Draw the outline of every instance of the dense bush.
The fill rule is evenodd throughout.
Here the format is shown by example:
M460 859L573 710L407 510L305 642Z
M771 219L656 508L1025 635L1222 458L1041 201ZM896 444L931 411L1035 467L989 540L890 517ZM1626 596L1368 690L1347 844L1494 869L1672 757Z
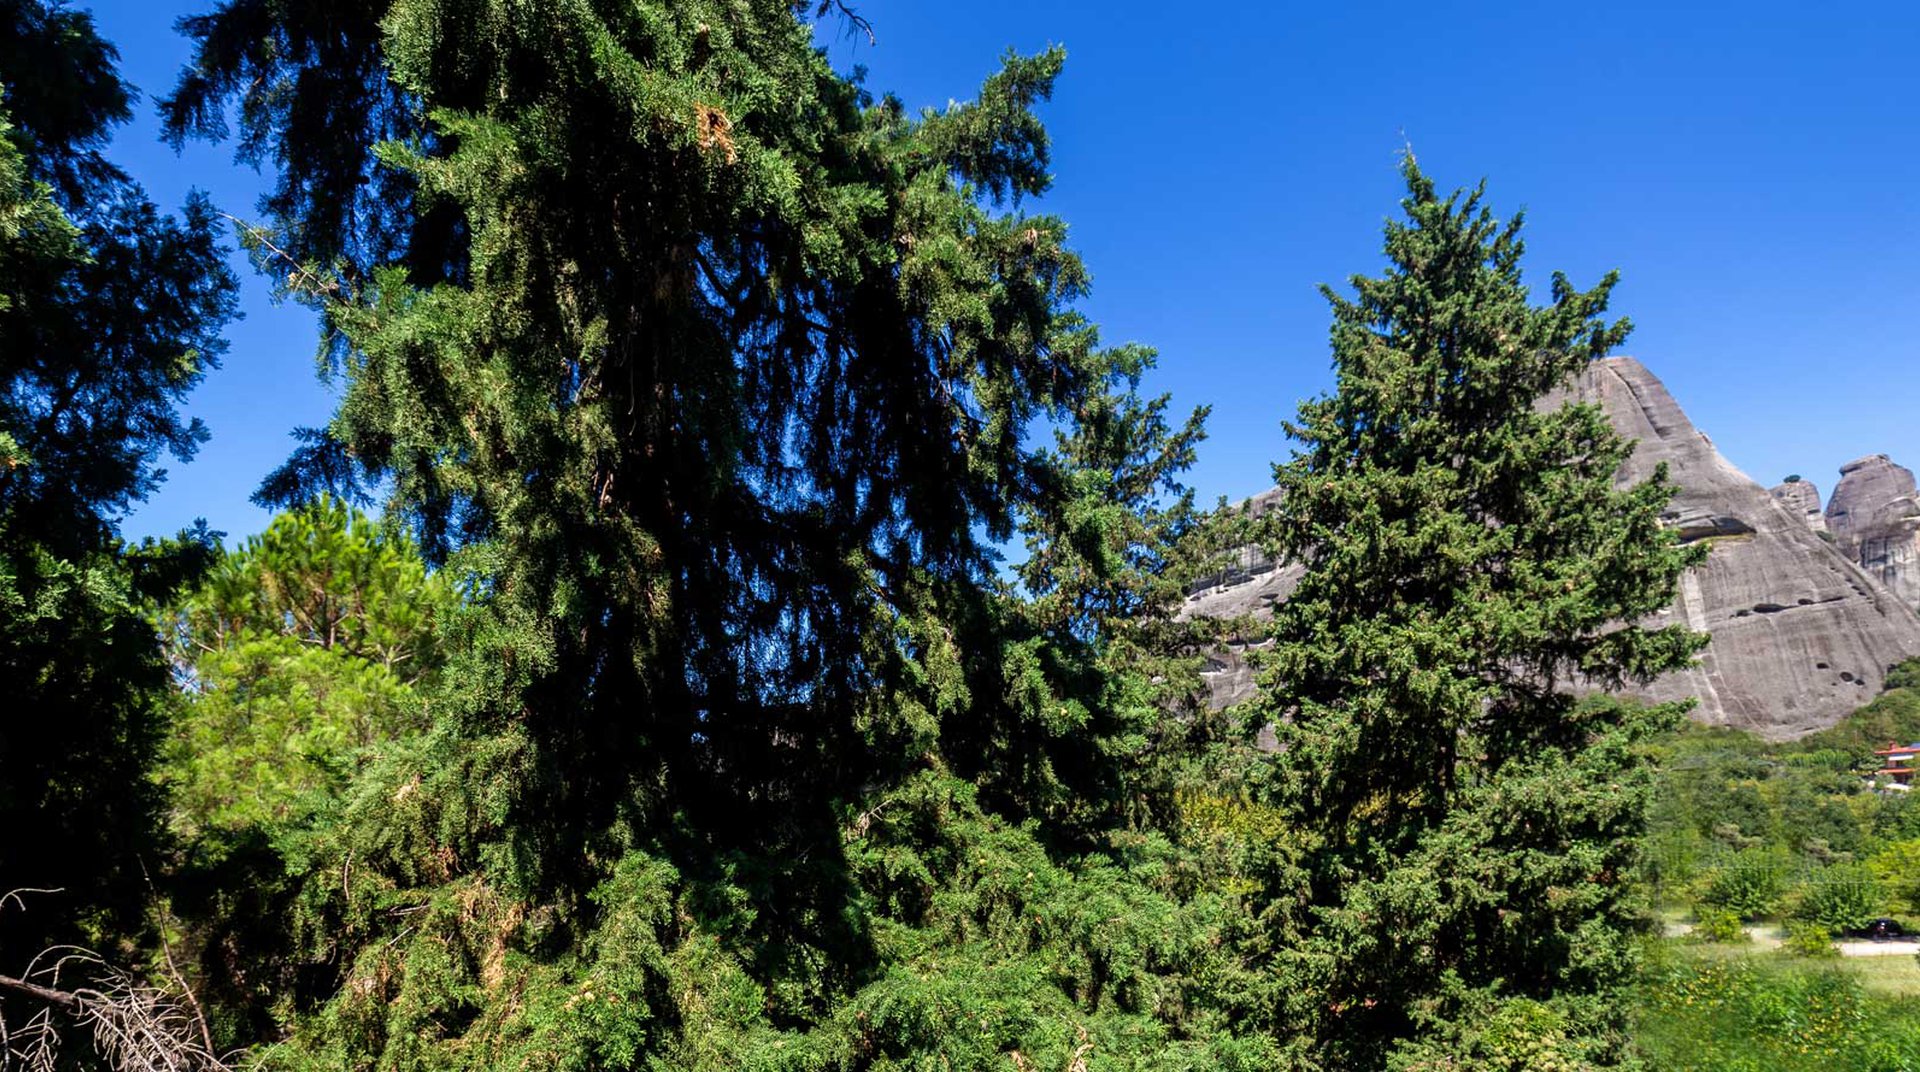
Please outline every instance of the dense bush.
M1784 854L1773 850L1756 848L1740 851L1710 872L1699 898L1701 903L1728 911L1745 920L1758 920L1773 913L1787 887L1787 860Z
M1863 864L1841 864L1827 869L1805 885L1793 914L1796 919L1821 926L1831 934L1861 927L1880 914L1883 906L1882 894L1874 872Z
M1819 959L1838 957L1838 950L1834 947L1832 931L1822 923L1798 919L1789 919L1784 925L1785 932L1780 951L1788 955Z
M1739 914L1727 908L1703 904L1696 909L1696 920L1689 936L1698 942L1719 943L1744 943L1751 940L1743 925Z

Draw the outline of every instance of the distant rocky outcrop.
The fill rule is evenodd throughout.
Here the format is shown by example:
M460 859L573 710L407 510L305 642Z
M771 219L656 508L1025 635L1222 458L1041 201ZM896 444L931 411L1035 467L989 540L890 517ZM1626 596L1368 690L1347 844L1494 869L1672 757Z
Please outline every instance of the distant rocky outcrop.
M1821 498L1817 487L1812 483L1803 479L1792 479L1770 489L1772 497L1791 513L1800 518L1810 529L1817 533L1828 532L1823 512Z
M1667 676L1635 694L1657 702L1697 696L1693 717L1702 723L1740 727L1774 739L1795 737L1832 725L1879 692L1887 668L1920 652L1920 616L1819 533L1807 516L1809 498L1817 510L1816 489L1771 494L1727 462L1678 407L1664 385L1636 360L1622 357L1596 362L1567 394L1601 405L1617 430L1639 442L1619 479L1641 481L1664 461L1679 491L1665 518L1684 541L1710 541L1707 561L1684 576L1676 604L1646 624L1654 628L1678 620L1712 637L1696 668ZM1301 570L1248 550L1230 570L1191 591L1183 615L1218 618L1263 614L1296 587ZM1249 638L1240 638L1213 656L1204 675L1214 706L1228 706L1252 694L1252 677L1244 658ZM1272 507L1274 492L1251 501L1256 510ZM1913 477L1902 469L1908 505L1913 503Z
M1841 478L1826 509L1825 520L1840 549L1890 590L1909 607L1920 607L1920 502L1913 473L1879 453L1841 466Z
M1662 383L1634 358L1614 358L1595 363L1573 391L1578 397L1600 403L1618 430L1640 442L1620 477L1639 481L1664 461L1680 490L1668 514L1683 539L1711 539L1707 562L1683 576L1679 601L1665 614L1713 637L1696 668L1664 677L1643 691L1647 698L1665 700L1697 695L1696 720L1751 730L1769 738L1789 738L1832 725L1879 692L1887 668L1920 652L1920 618L1807 524L1803 505L1791 509L1725 460L1680 409Z
M1222 572L1201 580L1190 589L1180 617L1225 620L1245 617L1266 618L1276 604L1291 596L1305 570L1298 564L1277 562L1256 548L1246 546L1233 554ZM1252 696L1254 689L1253 671L1246 657L1248 650L1257 645L1257 638L1235 635L1224 638L1223 647L1208 654L1201 676L1209 694L1209 704L1216 709L1232 706ZM1274 508L1279 503L1280 490L1273 488L1242 503L1240 507L1257 516Z

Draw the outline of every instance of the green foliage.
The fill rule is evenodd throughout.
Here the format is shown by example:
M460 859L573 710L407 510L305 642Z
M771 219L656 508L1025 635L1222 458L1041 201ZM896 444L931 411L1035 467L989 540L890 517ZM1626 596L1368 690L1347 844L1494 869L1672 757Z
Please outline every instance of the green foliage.
M1830 935L1861 927L1882 913L1883 898L1876 875L1866 864L1839 864L1826 869L1807 885L1793 913L1796 919L1822 926Z
M1904 744L1920 738L1920 690L1906 684L1895 686L1893 682L1909 680L1898 667L1889 678L1889 688L1837 725L1808 736L1796 744L1811 749L1835 749L1846 753L1858 763L1871 762L1874 749L1884 749L1890 741Z
M1731 908L1704 902L1695 908L1695 921L1689 935L1693 940L1706 943L1729 944L1745 943L1751 940L1743 925L1740 913Z
M1650 1068L1699 1070L1703 1072L1888 1072L1920 1065L1920 1001L1875 995L1842 970L1781 958L1667 955L1656 957L1644 982L1635 1039ZM1815 935L1817 942L1831 948L1824 935Z
M1793 956L1818 959L1833 958L1839 955L1833 943L1833 930L1824 923L1805 919L1788 919L1784 925L1785 934L1780 948L1782 953Z
M1754 847L1737 851L1709 872L1699 898L1701 903L1724 909L1745 920L1752 921L1771 916L1789 885L1790 857L1776 849Z
M1653 746L1659 773L1650 841L1663 896L1703 895L1698 935L1716 913L1722 926L1740 913L1751 919L1786 914L1784 956L1721 961L1674 956L1657 957L1647 979L1635 1034L1652 1067L1755 1069L1903 1068L1916 1061L1910 1047L1920 1003L1863 994L1853 975L1787 966L1839 956L1832 936L1883 915L1910 918L1916 907L1913 875L1920 872L1920 813L1908 794L1866 792L1860 772L1872 769L1865 750L1885 743L1870 721L1881 717L1891 692L1839 726L1796 742L1770 743L1738 731L1689 726ZM1697 949L1701 958L1725 955L1722 950L1666 943L1667 951Z
M1880 852L1920 816L1903 796L1867 793L1856 755L1817 737L1787 744L1769 744L1743 732L1689 726L1653 748L1659 766L1649 839L1660 897L1694 899L1732 907L1747 919L1759 919L1793 906L1801 880L1817 885ZM1905 910L1891 886L1885 886L1876 914Z
M1648 783L1638 750L1679 711L1577 703L1566 689L1577 673L1599 681L1644 680L1685 664L1704 639L1677 627L1651 631L1628 626L1665 606L1683 569L1702 552L1681 548L1658 520L1674 489L1665 476L1617 489L1612 477L1631 449L1593 405L1538 405L1626 335L1627 325L1602 320L1614 277L1583 293L1556 275L1549 305L1534 307L1521 280L1519 221L1496 222L1476 191L1442 198L1409 157L1404 219L1387 226L1385 275L1352 280L1352 299L1330 290L1337 390L1304 406L1291 432L1301 452L1275 471L1284 508L1274 511L1268 551L1306 566L1299 588L1276 612L1258 707L1278 728L1282 750L1272 761L1275 801L1305 841L1306 900L1279 965L1297 978L1299 1023L1327 1066L1361 1069L1472 1052L1461 1032L1487 1009L1522 1000L1550 1006L1582 1063L1619 1060L1622 986L1630 979L1641 910L1632 885Z
M1920 918L1920 837L1885 843L1867 862L1892 912Z
M162 767L182 833L280 820L307 794L338 786L350 775L354 754L405 734L425 732L428 722L422 690L430 690L443 659L440 637L458 602L443 574L428 572L408 537L383 532L369 519L336 500L322 499L275 518L269 528L217 562L166 614L172 657L187 686L187 700Z
M276 778L341 786L309 809L278 805L270 845L208 837L209 873L244 856L281 928L210 930L202 946L274 978L223 998L222 1017L276 1043L262 1055L271 1067L1060 1068L1096 1063L1273 1068L1276 1045L1235 1022L1261 984L1238 957L1236 901L1199 881L1193 852L1170 836L1186 738L1162 705L1193 681L1193 629L1172 621L1193 507L1180 483L1200 429L1137 391L1151 351L1106 347L1073 308L1088 279L1058 220L1022 208L1049 185L1046 136L1032 109L1049 95L1063 55L1009 56L972 101L916 116L831 70L794 5L782 1L451 6L417 0L345 5L235 0L186 25L201 53L167 107L176 133L210 133L237 102L243 149L291 161L251 244L293 291L322 308L344 402L261 493L270 501L383 486L390 516L473 594L437 681L419 684L433 718L326 779L306 759L354 733L296 742L305 755ZM349 726L307 695L310 668L255 624L204 671L283 712L308 704L331 731ZM184 618L224 637L230 601L218 573ZM202 900L201 919L252 911L226 890ZM216 825L244 802L226 788L200 807ZM264 785L236 755L213 786ZM1003 581L998 548L1017 540L1028 558ZM272 783L243 803L285 801L300 786ZM340 690L349 708L387 708L356 685Z
M1482 998L1460 1015L1437 1024L1434 1031L1394 1052L1388 1067L1409 1072L1463 1068L1499 1070L1506 1072L1574 1072L1611 1061L1606 1041L1594 1038L1585 1026L1570 1018L1560 1006L1525 998L1493 1002Z
M1627 333L1603 318L1614 277L1535 306L1521 280L1520 221L1495 221L1476 192L1443 198L1408 158L1406 219L1387 228L1387 273L1332 292L1337 390L1302 407L1275 512L1200 519L1184 485L1204 419L1140 393L1153 351L1106 345L1076 309L1089 280L1060 220L1029 210L1051 181L1042 103L1064 54L1008 55L973 100L916 115L830 67L804 17L837 6L781 0L593 0L545 5L429 0L228 0L183 24L199 52L163 108L171 137L238 135L241 159L280 165L247 246L286 291L320 310L341 408L258 493L293 510L229 554L207 532L128 550L113 525L207 434L176 408L216 358L233 291L206 202L167 219L99 152L133 99L86 15L35 0L0 4L0 631L0 689L35 717L0 723L0 873L68 890L51 926L7 916L0 957L62 938L132 940L159 918L218 1035L274 1069L1589 1068L1623 1063L1651 760L1666 764L1653 839L1661 881L1700 887L1699 936L1736 941L1740 920L1794 905L1790 948L1915 898L1908 861L1920 819L1860 793L1851 769L1863 742L1920 734L1914 663L1845 731L1784 753L1723 733L1659 740L1681 711L1572 698L1573 682L1644 681L1685 664L1701 637L1640 627L1697 557L1660 528L1671 483L1612 484L1630 450L1593 406L1539 404ZM1183 588L1251 536L1307 574L1273 619L1256 702L1228 715L1195 710L1197 653L1232 628L1176 619ZM1776 983L1660 966L1652 993L1701 996L1807 1053L1850 1054L1829 1023L1868 1005L1821 977ZM1285 747L1263 754L1248 739L1270 724ZM386 524L358 512L383 492Z
M114 70L115 55L84 13L38 0L0 1L0 413L0 691L9 706L0 734L0 886L57 888L31 910L0 915L0 970L15 971L51 941L109 942L137 937L145 928L147 887L140 865L158 850L160 799L148 777L168 703L166 664L145 615L152 601L205 557L206 532L133 550L122 545L113 527L120 516L163 478L155 463L163 452L186 460L206 433L176 408L222 347L216 332L232 310L234 281L225 267L209 206L192 198L179 219L165 217L99 151L128 112L129 92Z
M1884 683L1885 691L1920 689L1920 658L1906 660L1889 670Z

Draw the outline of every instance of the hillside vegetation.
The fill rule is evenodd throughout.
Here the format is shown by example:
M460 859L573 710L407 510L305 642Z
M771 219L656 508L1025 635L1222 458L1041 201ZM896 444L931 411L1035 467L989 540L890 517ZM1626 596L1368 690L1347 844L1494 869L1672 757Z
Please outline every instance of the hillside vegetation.
M1635 1040L1652 1067L1698 1069L1904 1070L1920 1065L1920 969L1909 952L1838 960L1833 941L1878 919L1891 918L1905 931L1920 930L1920 805L1910 793L1873 790L1869 776L1883 762L1872 754L1892 740L1911 742L1920 728L1920 662L1907 662L1889 675L1889 689L1839 725L1789 744L1773 744L1739 731L1688 725L1654 747L1659 766L1649 834L1650 878L1664 918L1688 933L1650 942Z

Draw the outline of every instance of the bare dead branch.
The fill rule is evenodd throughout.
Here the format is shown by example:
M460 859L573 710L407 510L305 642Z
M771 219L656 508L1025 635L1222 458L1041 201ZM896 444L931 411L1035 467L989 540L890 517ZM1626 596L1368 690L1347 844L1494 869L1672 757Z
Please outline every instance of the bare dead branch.
M858 14L846 0L819 0L815 12L816 18L831 12L840 16L847 24L847 32L849 36L859 33L865 36L870 46L877 45L877 39L870 21Z
M86 1035L102 1067L117 1072L234 1072L228 1056L216 1053L205 1015L174 964L170 948L164 950L172 979L156 983L109 964L90 951L70 946L54 946L35 957L21 977L0 974L0 1066L25 1072L55 1072L70 1032ZM24 908L23 893L48 891L14 890L0 896L0 907Z

